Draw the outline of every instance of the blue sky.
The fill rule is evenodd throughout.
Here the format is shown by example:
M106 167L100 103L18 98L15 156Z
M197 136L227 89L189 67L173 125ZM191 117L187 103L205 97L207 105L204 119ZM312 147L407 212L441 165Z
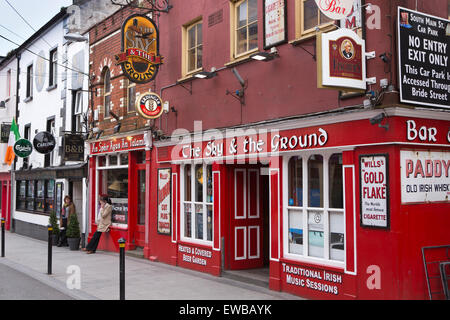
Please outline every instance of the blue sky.
M16 9L35 30L39 29L54 16L60 11L61 7L66 7L72 5L72 0L8 0L11 5ZM20 17L8 4L5 0L0 0L0 35L10 39L18 44L22 44L27 39L34 33L33 29L28 26ZM16 48L17 46L1 38L0 39L0 56L4 56L11 50Z

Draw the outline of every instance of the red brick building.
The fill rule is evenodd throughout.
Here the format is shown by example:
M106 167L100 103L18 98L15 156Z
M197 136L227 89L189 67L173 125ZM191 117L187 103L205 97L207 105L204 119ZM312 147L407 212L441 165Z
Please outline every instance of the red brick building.
M270 288L312 298L331 299L428 299L428 285L442 293L442 283L428 283L421 251L423 247L448 245L450 223L448 193L441 189L435 199L410 198L408 179L430 177L432 170L440 186L448 185L448 163L450 148L448 108L400 103L397 57L397 7L414 8L414 1L370 1L374 8L371 14L359 6L360 16L348 19L350 26L359 19L362 23L359 33L365 40L366 52L375 51L375 58L367 60L367 77L378 79L363 93L346 93L333 89L319 89L317 77L319 60L316 36L336 29L333 23L321 14L314 1L297 0L273 1L273 7L264 9L265 1L248 0L216 2L173 0L168 11L152 15L160 34L159 50L165 61L154 81L142 85L130 83L115 62L115 55L121 53L121 25L132 13L145 13L139 9L123 8L90 30L92 89L92 119L96 131L91 134L89 159L91 234L96 230L97 194L107 193L113 198L115 213L113 227L102 239L101 248L117 250L119 238L126 237L129 251L142 246L146 258L220 276L235 270L251 269L255 273L262 271ZM158 120L144 120L134 110L136 96L147 91L156 93L169 104L166 111ZM423 1L417 11L446 20L448 7L443 1ZM282 37L277 40L265 29L273 17L265 14L275 7ZM251 57L258 52L269 53L270 62L256 61Z

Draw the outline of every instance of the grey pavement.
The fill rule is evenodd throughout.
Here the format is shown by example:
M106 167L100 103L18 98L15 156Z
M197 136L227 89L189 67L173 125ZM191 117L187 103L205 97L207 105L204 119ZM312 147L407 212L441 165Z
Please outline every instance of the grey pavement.
M13 233L6 232L6 253L4 258L0 258L0 265L13 269L53 289L61 292L62 296L54 299L63 299L67 296L73 299L84 300L119 300L119 254L115 253L99 251L95 254L89 255L82 251L71 251L66 247L53 247L53 254L52 275L47 275L47 242L33 239ZM261 287L207 274L144 259L126 256L126 300L300 300L296 296L285 293L274 291ZM75 271L79 271L80 289L71 289L76 282Z

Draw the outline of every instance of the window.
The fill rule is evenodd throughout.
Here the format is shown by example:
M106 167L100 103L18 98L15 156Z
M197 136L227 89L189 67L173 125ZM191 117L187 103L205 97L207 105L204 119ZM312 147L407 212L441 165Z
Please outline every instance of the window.
M54 136L56 137L55 126L55 118L53 117L47 120L46 131L50 133ZM45 153L44 160L45 167L49 167L54 165L54 159L55 151L54 149L51 153L46 154Z
M82 115L83 111L83 102L84 104L83 97L83 92L81 91L77 91L75 95L75 104L74 108L73 117L72 131L79 132L83 132L83 119Z
M344 260L344 221L343 188L342 154L307 154L300 156L289 157L286 164L287 168L286 172L288 191L286 196L288 205L285 213L286 217L285 228L287 236L285 240L285 253L293 258L300 257L310 257L342 264Z
M296 37L299 38L311 36L315 35L316 32L315 29L317 25L320 28L324 28L331 27L334 21L325 16L320 10L317 5L315 0L296 0Z
M188 164L183 167L183 171L181 175L182 179L182 184L184 189L182 194L183 198L183 213L182 234L185 239L193 240L197 242L208 242L212 241L213 223L213 196L212 169L211 165L200 164L192 165Z
M30 140L31 132L31 124L26 124L24 128L24 139ZM24 169L28 168L29 161L29 157L25 157L27 158L23 158L23 167Z
M107 69L104 72L104 117L106 118L110 117L111 105L111 78L110 71L111 70Z
M231 19L232 33L234 38L233 45L233 58L237 58L246 54L258 48L258 32L257 9L257 0L242 0L231 4L232 8L231 9L232 15Z
M7 98L11 97L11 70L10 68L7 72L7 76L6 91L6 96Z
M136 84L128 80L127 93L127 110L128 112L132 112L135 111L136 97Z
M27 67L27 72L26 91L26 97L27 99L31 99L33 95L33 66L31 65Z
M193 25L192 25L187 28L187 73L193 72L202 68L202 59L203 55L202 50L202 22L199 22Z
M16 201L16 206L17 210L31 211L35 211L39 213L51 213L54 209L54 194L55 180L23 180L18 182L18 189Z
M49 86L52 87L56 86L57 82L57 49L53 49L55 50L50 51L49 68Z

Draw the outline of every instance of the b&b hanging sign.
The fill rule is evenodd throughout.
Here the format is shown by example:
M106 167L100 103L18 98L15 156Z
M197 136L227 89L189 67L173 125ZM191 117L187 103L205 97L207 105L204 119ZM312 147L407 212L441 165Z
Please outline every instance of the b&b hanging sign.
M122 66L123 72L129 80L135 83L142 84L152 81L156 76L163 59L159 52L159 31L154 21L146 16L140 15L131 15L124 23L122 27L122 53L116 55L117 64Z

